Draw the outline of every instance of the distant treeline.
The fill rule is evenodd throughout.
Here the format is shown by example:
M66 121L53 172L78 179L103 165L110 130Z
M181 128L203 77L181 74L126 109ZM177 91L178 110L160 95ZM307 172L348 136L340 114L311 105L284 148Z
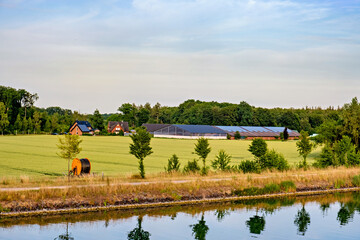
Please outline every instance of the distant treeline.
M311 134L315 132L317 128L327 120L330 119L337 121L340 117L341 113L341 108L335 109L331 107L326 109L318 108L289 109L281 108L276 108L270 109L252 106L243 101L238 104L211 102L205 102L191 99L182 103L176 107L172 107L162 106L158 103L152 106L148 103L138 106L134 104L127 103L123 104L118 108L119 114L114 114L108 117L109 120L123 120L129 122L129 126L139 126L144 123L186 124L203 125L247 126L280 126L287 127L294 130L305 130Z
M311 134L317 132L330 124L335 125L342 125L349 114L347 110L350 104L345 104L344 107L335 108L331 107L325 109L319 108L306 108L298 109L274 108L270 109L252 106L243 101L238 104L229 103L207 102L189 99L175 107L162 106L159 102L152 106L148 103L144 105L139 105L128 103L121 104L118 109L118 113L108 114L101 114L96 109L93 114L87 115L81 114L75 111L58 107L38 108L33 105L39 97L36 93L30 93L22 88L18 90L10 87L0 86L0 130L6 133L15 133L66 132L75 120L87 120L91 122L94 128L97 128L104 132L108 121L127 121L131 127L135 128L145 123L185 124L255 126L281 126L300 131L304 130ZM355 97L351 104L358 106L357 100ZM352 120L352 125L359 121ZM343 135L344 131L336 134Z

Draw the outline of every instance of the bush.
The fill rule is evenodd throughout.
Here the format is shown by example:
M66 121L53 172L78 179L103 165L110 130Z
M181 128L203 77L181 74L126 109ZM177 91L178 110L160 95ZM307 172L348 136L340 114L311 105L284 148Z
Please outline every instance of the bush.
M334 153L332 149L329 145L325 145L321 152L320 157L315 160L316 161L314 165L315 166L321 168L326 168L326 167L335 165L335 160L334 162L335 157Z
M294 182L290 181L284 181L280 183L280 186L281 190L287 192L296 191L296 186Z
M200 171L200 165L199 167L198 162L195 158L193 161L188 161L187 165L184 167L183 171L186 173L192 172L196 172Z
M241 133L240 135L239 131L236 131L234 135L234 138L237 140L241 139Z
M171 158L169 159L168 160L168 164L166 168L165 166L165 171L169 173L172 172L176 172L174 171L178 172L180 168L179 158L178 158L176 154L173 154Z
M263 194L268 194L281 192L279 191L281 190L279 185L274 183L272 183L265 185L265 187L263 189Z
M259 166L258 162L250 160L244 160L243 162L242 160L238 167L243 173L260 173L261 171L260 164Z
M276 169L280 171L284 171L289 169L289 165L287 161L282 154L278 153L274 150L270 150L272 151L269 151L258 159L259 164L262 170L263 169Z
M354 176L352 180L352 185L356 187L360 187L360 175L356 175L358 176Z
M260 138L255 138L250 145L248 150L256 157L259 158L265 154L266 154L267 150L267 146L266 142L262 139Z
M232 157L223 150L219 150L219 152L214 161L212 161L212 166L215 170L218 169L222 171L230 170L231 169L229 164L231 160Z
M124 131L121 129L119 132L119 136L124 136Z

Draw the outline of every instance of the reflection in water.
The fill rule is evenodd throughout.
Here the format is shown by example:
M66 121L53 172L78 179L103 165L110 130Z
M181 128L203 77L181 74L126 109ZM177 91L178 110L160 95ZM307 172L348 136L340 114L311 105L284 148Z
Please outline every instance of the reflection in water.
M330 208L330 204L329 203L325 203L320 205L320 210L322 211L323 215L327 214L327 213Z
M74 240L74 239L68 231L68 223L67 221L66 228L66 233L64 234L62 234L55 238L54 240Z
M192 227L192 234L195 238L197 240L204 240L206 239L206 235L209 230L209 228L206 224L206 221L204 219L204 213L201 218L197 224L191 225L189 226Z
M264 230L265 226L265 221L264 217L261 217L257 215L250 217L250 218L247 222L246 220L246 225L249 227L250 233L255 234L259 234Z
M226 215L230 215L230 211L224 210L216 210L215 213L215 215L217 219L219 222L223 220Z
M350 207L341 203L341 207L337 215L337 219L340 223L340 225L344 225L343 226L349 223L349 221L351 221L354 215L355 209L351 208L348 208Z
M304 236L310 223L310 215L305 209L303 204L301 211L300 209L295 217L294 224L297 225L298 229L298 234L299 234Z
M149 240L151 234L148 232L143 230L141 225L142 223L142 218L140 215L138 218L138 226L131 231L128 235L128 240Z

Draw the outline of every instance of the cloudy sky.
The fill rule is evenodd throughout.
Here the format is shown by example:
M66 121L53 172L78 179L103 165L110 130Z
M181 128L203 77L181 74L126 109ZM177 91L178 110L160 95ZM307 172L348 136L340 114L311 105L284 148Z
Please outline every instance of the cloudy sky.
M266 107L338 106L350 101L355 96L360 97L360 0L155 0L47 0L0 0L0 85L22 88L38 93L40 97L36 105L41 107L58 106L91 114L97 107L102 112L114 112L123 103L128 102L140 104L159 102L163 105L176 105L190 98L209 101L234 102L246 101L252 105Z

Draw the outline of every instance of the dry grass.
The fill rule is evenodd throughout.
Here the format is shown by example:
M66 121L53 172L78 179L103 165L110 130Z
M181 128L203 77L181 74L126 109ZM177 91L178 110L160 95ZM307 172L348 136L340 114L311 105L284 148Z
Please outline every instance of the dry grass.
M211 172L209 176L174 174L169 175L165 174L157 174L151 175L145 180L147 184L135 185L124 184L131 182L144 182L144 180L132 179L131 176L107 178L89 176L73 179L70 183L70 187L65 189L57 189L45 188L35 191L4 191L0 192L0 203L3 208L13 211L19 211L39 209L52 209L78 207L99 206L172 201L224 197L233 196L233 191L253 187L257 187L261 188L268 184L279 184L284 181L290 181L295 183L297 190L324 189L350 187L352 186L352 177L360 174L360 168L337 168L335 169L317 170L313 169L306 171L293 170L286 172L266 172L262 174L243 174ZM57 178L40 185L45 186L63 185L67 183L67 178ZM27 186L36 183L27 178L23 178L26 180L20 185ZM190 180L186 182L178 183L169 182L177 180ZM7 186L13 186L11 180L9 182ZM87 185L80 188L77 185Z

